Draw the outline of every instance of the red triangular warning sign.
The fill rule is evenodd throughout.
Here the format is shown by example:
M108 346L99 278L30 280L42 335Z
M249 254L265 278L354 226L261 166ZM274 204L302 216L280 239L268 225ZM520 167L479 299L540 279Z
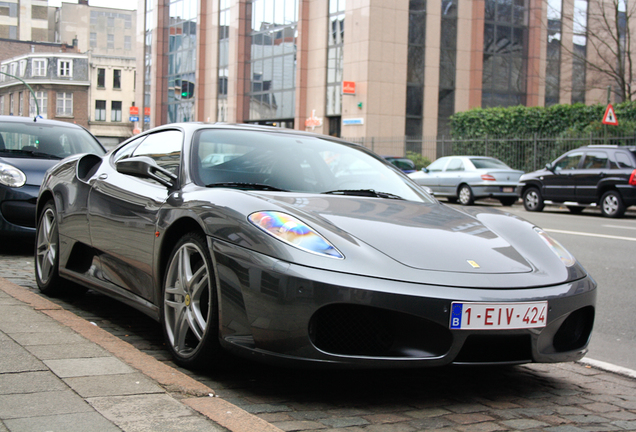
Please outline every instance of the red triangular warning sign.
M602 122L604 124L618 126L618 121L615 114L614 110L611 104L608 104Z

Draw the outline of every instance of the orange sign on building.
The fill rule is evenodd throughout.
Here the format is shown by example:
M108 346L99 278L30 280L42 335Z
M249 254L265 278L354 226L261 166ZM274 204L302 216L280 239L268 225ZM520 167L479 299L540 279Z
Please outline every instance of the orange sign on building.
M354 81L343 81L342 86L342 93L344 94L348 94L355 95L356 93L356 85Z
M139 107L135 106L131 106L130 109L130 114L131 116L135 116L139 114Z

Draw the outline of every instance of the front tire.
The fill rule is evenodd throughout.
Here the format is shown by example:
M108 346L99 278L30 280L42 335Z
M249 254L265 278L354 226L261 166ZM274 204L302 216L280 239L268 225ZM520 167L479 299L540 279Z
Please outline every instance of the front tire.
M603 216L613 218L619 218L623 216L626 209L624 204L620 195L617 191L612 190L607 192L602 196L601 201L601 212Z
M62 291L59 274L59 236L56 209L53 200L46 203L38 221L36 232L35 257L35 276L38 287L43 294L51 296L59 295Z
M173 248L168 263L163 285L162 325L166 342L177 364L187 368L200 368L217 360L220 349L218 338L218 310L216 290L209 251L204 237L197 233L188 233Z
M474 197L471 189L470 186L463 184L465 185L461 185L459 189L458 196L459 203L466 206L471 205L474 203Z
M523 195L523 201L524 207L526 211L539 212L543 210L545 204L544 203L541 193L537 187L531 187L526 190Z

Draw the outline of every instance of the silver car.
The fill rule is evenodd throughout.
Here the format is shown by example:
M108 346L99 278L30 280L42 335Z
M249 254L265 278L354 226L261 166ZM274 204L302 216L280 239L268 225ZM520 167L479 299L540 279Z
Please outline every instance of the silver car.
M438 159L422 170L408 175L421 186L429 187L436 197L445 197L451 202L459 201L463 205L472 205L476 199L492 197L500 201L503 206L510 206L518 200L515 190L520 177L525 172L518 170L514 170L496 158L479 156L449 156Z

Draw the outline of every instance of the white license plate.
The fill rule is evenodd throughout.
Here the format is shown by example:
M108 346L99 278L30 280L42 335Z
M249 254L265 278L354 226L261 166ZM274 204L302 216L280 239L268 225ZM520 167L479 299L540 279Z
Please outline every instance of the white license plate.
M514 189L513 187L503 187L502 190L505 193L512 193Z
M453 302L451 306L450 329L456 329L484 330L493 329L514 329L537 328L546 327L548 301L542 301L540 302L506 303L472 302L467 303L457 302Z

